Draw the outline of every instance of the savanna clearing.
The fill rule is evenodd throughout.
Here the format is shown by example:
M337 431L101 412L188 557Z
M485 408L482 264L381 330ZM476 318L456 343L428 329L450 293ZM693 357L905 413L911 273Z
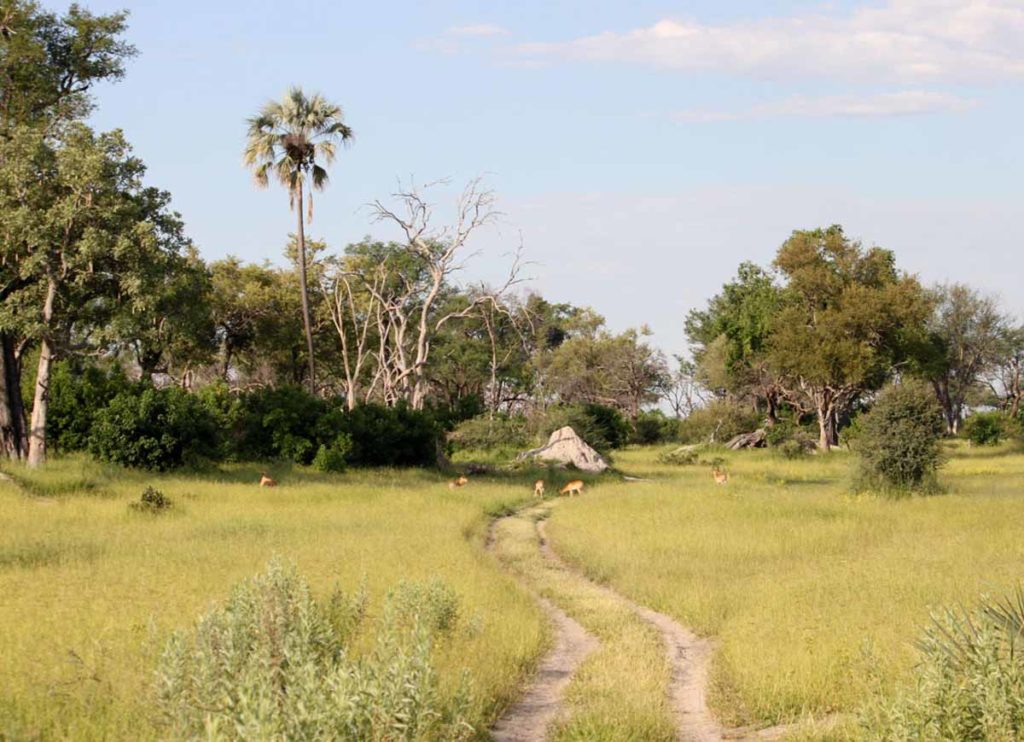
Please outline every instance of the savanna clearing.
M338 584L351 592L365 581L371 615L380 609L386 594L400 582L442 578L459 595L460 627L434 649L443 694L453 692L467 670L474 688L468 719L481 736L519 693L551 639L548 624L527 586L545 595L603 641L570 682L556 735L565 738L670 738L673 730L664 703L667 675L656 633L595 594L542 570L514 522L505 554L484 548L491 519L531 501L533 477L473 477L467 487L450 490L440 475L419 471L362 471L330 476L299 468L274 470L280 487L259 490L257 468L233 465L205 474L145 475L71 457L36 473L11 468L19 483L0 482L0 737L152 739L161 733L152 703L155 662L168 636L226 598L234 584L260 571L275 554L293 562L319 594ZM617 469L648 481L624 482L615 474L591 481L581 497L558 500L545 527L554 552L585 575L714 639L710 706L728 726L799 721L845 714L830 734L857 736L856 713L873 698L912 680L914 643L932 608L972 601L981 593L1006 594L1019 582L1024 550L1024 453L1008 446L978 450L956 446L942 477L946 494L895 500L849 493L851 458L841 452L789 461L763 451L727 455L728 486L715 486L707 467L657 464L656 449L629 449L617 454ZM150 483L175 500L173 511L157 516L132 512L127 505ZM814 724L801 725L798 734L815 737Z

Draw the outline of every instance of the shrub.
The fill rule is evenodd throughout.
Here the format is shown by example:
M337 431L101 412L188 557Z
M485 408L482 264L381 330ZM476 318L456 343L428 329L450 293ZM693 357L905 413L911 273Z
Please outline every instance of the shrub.
M756 430L761 425L761 416L748 406L725 400L715 400L704 407L696 410L679 423L679 440L684 443L716 442L721 443L727 441L736 435Z
M282 387L274 389L260 389L242 395L238 409L232 411L233 418L231 451L234 458L245 460L285 459L300 464L310 464L318 449L319 443L314 432L319 419L327 410L327 403L298 387Z
M668 442L677 439L679 421L668 417L659 410L642 412L633 422L629 443L641 445L650 445Z
M931 624L918 644L921 657L914 686L890 701L879 701L861 719L872 738L907 740L1014 740L1024 738L1024 592L1019 587L1014 597L998 601L984 598L974 610L948 610L933 615Z
M173 507L173 503L171 499L151 486L148 486L144 491L137 502L130 503L130 508L135 511L156 514L169 510Z
M323 472L342 472L347 468L348 458L352 450L352 442L348 435L343 433L338 435L328 444L321 444L312 462L314 468Z
M935 474L942 461L941 443L944 427L941 411L931 390L922 383L908 382L889 386L879 394L871 410L860 418L854 447L860 456L860 485L895 493L935 489Z
M1007 434L1007 419L1001 412L981 412L972 415L966 419L963 428L963 434L972 444L981 446L998 444Z
M532 441L529 433L527 420L521 416L496 415L493 419L479 417L461 422L447 438L456 450L470 450L491 451L499 449L524 449L530 447Z
M805 444L798 440L791 438L773 447L774 451L783 458L791 460L802 458L807 455L809 451Z
M105 370L92 366L76 370L67 361L55 363L51 377L47 429L48 443L58 450L65 452L84 450L88 447L88 441L97 413L102 410L121 392L130 390L133 385L119 368Z
M703 449L703 446L690 444L659 454L657 459L660 463L684 466L697 464L699 455Z
M354 466L436 466L442 431L429 412L413 410L403 403L391 408L375 404L361 405L338 418L338 423L352 440L352 450L349 460Z
M140 385L117 394L106 408L97 412L88 441L89 451L99 459L126 466L157 470L165 470L205 459L218 448L217 431L214 421L208 411L197 398L178 388L157 389Z
M448 606L449 588L402 585L387 599L370 654L360 655L350 649L365 616L365 595L347 596L337 591L323 604L313 599L309 586L292 567L274 559L266 572L238 585L225 606L202 617L192 632L172 636L160 658L157 675L159 707L171 738L278 739L364 739L369 740L468 739L475 731L463 720L471 699L465 684L450 702L442 699L430 652L442 628L432 602Z
M564 405L551 407L533 418L530 426L535 432L535 439L546 441L552 432L566 426L571 427L583 440L600 453L606 454L611 450L627 443L629 432L628 424L616 410L598 405L588 405Z

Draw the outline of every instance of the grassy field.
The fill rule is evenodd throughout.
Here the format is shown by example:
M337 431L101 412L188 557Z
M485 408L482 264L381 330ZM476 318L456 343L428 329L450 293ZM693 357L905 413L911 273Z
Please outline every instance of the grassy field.
M0 738L146 739L156 737L150 692L157 655L170 631L188 627L213 604L224 600L237 582L263 570L275 553L293 561L318 593L324 594L336 584L353 591L365 577L372 612L399 581L441 577L459 593L464 624L475 629L459 633L436 651L443 682L453 688L465 667L472 673L476 700L472 719L485 729L497 707L514 696L544 645L546 628L541 612L481 546L489 511L500 510L530 492L523 484L474 482L465 489L450 491L437 473L379 471L332 476L283 469L274 472L282 486L260 490L256 468L240 467L202 476L132 474L76 459L55 461L39 476L13 469L27 491L0 481ZM157 516L129 512L128 505L151 483L175 500L174 511Z
M557 551L589 576L716 639L712 704L727 723L776 722L856 710L877 692L887 692L910 678L915 656L913 643L933 607L973 601L981 593L1005 594L1024 577L1024 453L1007 447L981 450L955 446L942 478L947 494L896 501L849 493L851 458L843 453L788 462L764 451L728 454L729 485L714 486L707 466L674 467L657 464L654 450L625 451L617 456L618 467L651 481L596 485L584 497L559 503L547 529Z
M0 481L0 738L146 739L156 737L151 687L157 656L170 632L184 628L277 554L293 561L321 595L337 584L352 591L365 579L373 612L399 581L441 577L457 591L466 627L435 650L444 687L453 691L464 668L472 674L475 693L471 719L481 731L519 690L546 643L546 621L521 582L556 601L602 641L570 684L558 738L663 739L673 734L663 698L667 671L656 634L579 580L543 564L528 515L503 521L496 558L482 548L488 521L530 498L529 478L476 478L464 489L451 491L437 473L380 470L327 476L288 468L273 471L282 486L261 491L256 467L237 466L203 474L145 475L72 458L56 461L38 475L13 468L19 485ZM658 465L654 449L619 453L616 466L650 481L622 483L614 474L593 481L583 496L556 503L547 530L556 551L587 575L716 639L712 703L726 724L771 723L859 710L864 703L912 678L913 643L933 607L972 601L982 592L1007 593L1024 575L1024 452L1006 447L980 450L955 447L943 477L946 495L897 501L849 493L851 458L845 453L788 461L763 451L728 455L729 485L714 486L707 466ZM160 517L131 512L127 505L152 483L176 501L173 511Z

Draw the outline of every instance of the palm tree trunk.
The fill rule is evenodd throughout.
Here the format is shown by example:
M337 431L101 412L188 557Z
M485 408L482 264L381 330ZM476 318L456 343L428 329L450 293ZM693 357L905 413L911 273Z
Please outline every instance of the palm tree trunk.
M297 232L301 301L305 336L307 348L309 372L309 384L311 393L316 396L317 390L315 376L314 351L309 307L307 283L307 268L303 213L304 204L303 189L303 180L300 176L297 182L297 211L298 215Z

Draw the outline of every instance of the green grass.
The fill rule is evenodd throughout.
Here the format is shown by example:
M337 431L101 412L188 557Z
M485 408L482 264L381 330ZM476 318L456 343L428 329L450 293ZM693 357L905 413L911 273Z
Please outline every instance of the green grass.
M441 577L459 593L464 621L478 630L464 632L439 648L436 659L445 689L454 691L464 667L472 674L476 699L472 714L477 727L485 729L499 707L513 698L545 644L546 623L531 600L481 547L489 511L506 510L531 492L523 481L475 482L451 492L439 474L411 471L357 472L335 476L282 468L271 472L281 484L275 489L258 489L258 468L241 466L193 475L150 475L126 472L74 458L55 461L40 473L9 467L20 486L0 481L0 738L146 739L155 737L151 690L157 655L171 631L188 627L213 604L225 600L236 583L264 569L272 554L290 558L321 596L337 583L352 592L365 577L373 611L379 610L386 592L400 581ZM160 515L132 512L128 506L150 483L174 499L174 509Z
M495 552L506 565L533 589L562 608L600 641L600 645L582 663L566 689L564 718L553 729L552 738L558 740L671 740L675 738L675 727L667 701L668 668L660 636L627 606L585 579L544 559L540 553L534 519L547 516L548 509L542 505L498 522L495 531Z
M948 494L895 501L850 493L852 458L843 452L786 462L765 451L727 454L728 486L714 486L707 466L674 467L656 464L654 450L622 451L616 461L623 470L651 478L648 482L599 485L558 508L547 529L557 551L592 577L717 639L711 704L727 723L775 722L856 710L877 692L888 692L909 679L916 656L913 645L932 607L972 601L981 593L1007 594L1024 575L1024 454L1009 447L979 450L956 446L941 479Z

